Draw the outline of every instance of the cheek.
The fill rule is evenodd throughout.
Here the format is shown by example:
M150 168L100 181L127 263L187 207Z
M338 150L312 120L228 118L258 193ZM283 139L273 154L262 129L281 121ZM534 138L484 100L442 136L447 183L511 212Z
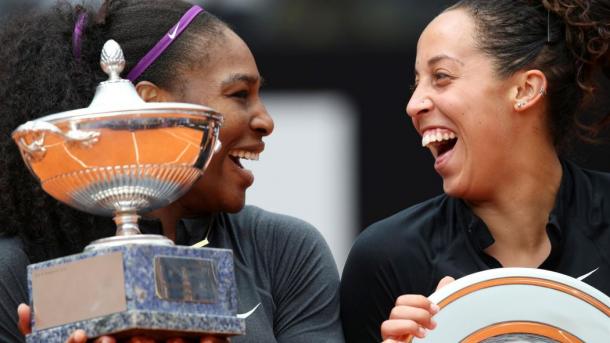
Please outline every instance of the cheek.
M223 115L224 120L220 130L220 139L223 140L227 140L227 141L231 139L236 135L237 135L239 124L236 120L236 118L230 114L226 114L228 115Z

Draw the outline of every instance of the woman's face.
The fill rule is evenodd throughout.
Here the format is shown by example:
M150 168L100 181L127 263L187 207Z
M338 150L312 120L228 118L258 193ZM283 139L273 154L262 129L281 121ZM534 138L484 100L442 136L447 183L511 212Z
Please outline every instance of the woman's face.
M203 176L188 193L178 201L188 214L210 213L219 211L234 212L238 211L245 205L245 191L254 181L253 173L242 166L240 160L257 160L264 149L263 137L269 135L273 130L274 124L259 96L259 89L262 81L253 56L246 44L231 30L225 29L225 37L221 38L221 43L212 45L209 52L209 60L204 67L193 70L184 77L183 93L176 99L183 102L202 104L210 107L221 113L224 118L219 137L222 143L222 149L214 155Z
M450 195L471 200L482 200L489 196L497 182L511 168L503 168L506 155L510 156L511 141L513 134L511 90L510 83L495 75L491 59L475 47L474 21L464 10L451 10L440 15L429 24L420 37L418 43L415 67L416 81L414 92L406 108L415 128L422 137L422 145L430 149L435 160L434 169L441 175L445 192Z

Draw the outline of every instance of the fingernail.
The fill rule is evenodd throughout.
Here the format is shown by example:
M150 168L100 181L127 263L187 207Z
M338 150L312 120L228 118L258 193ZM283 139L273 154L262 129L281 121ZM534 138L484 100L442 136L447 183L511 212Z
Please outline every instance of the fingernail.
M431 318L430 323L432 329L436 327L437 325L436 321L433 319L432 320Z
M431 303L430 307L431 311L435 314L439 312L440 311L440 307L437 304Z
M422 338L426 336L426 332L427 333L425 329L421 327L419 327L418 330L418 337Z

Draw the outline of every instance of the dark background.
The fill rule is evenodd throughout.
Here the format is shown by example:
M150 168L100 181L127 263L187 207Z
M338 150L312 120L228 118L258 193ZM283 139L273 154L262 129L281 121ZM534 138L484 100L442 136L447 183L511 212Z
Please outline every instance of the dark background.
M341 92L352 99L357 107L359 127L358 151L359 165L359 227L363 228L375 221L442 192L441 181L433 169L433 160L427 149L420 148L420 140L403 110L410 96L409 86L413 80L413 69L417 37L429 21L454 1L363 0L217 0L213 1L198 1L202 6L231 24L250 46L257 59L260 71L266 80L268 90L294 90L305 91L331 90ZM588 168L610 171L610 145L604 144L593 146L577 144L569 156L579 164ZM16 4L22 6L44 6L54 1L3 0L0 4L0 13L7 15ZM601 87L605 93L601 97L605 103L597 105L599 109L610 110L608 81Z

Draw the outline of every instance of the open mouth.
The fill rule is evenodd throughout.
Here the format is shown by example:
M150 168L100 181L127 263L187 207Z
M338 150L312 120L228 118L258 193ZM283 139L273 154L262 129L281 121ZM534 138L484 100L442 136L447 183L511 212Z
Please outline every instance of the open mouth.
M425 131L422 137L422 146L430 149L433 154L435 158L437 158L452 150L455 146L458 140L458 139L455 133L449 130L445 129L434 129Z
M243 160L258 161L261 153L257 153L243 150L232 150L230 151L229 152L229 157L239 168L244 169L244 167L241 161Z

